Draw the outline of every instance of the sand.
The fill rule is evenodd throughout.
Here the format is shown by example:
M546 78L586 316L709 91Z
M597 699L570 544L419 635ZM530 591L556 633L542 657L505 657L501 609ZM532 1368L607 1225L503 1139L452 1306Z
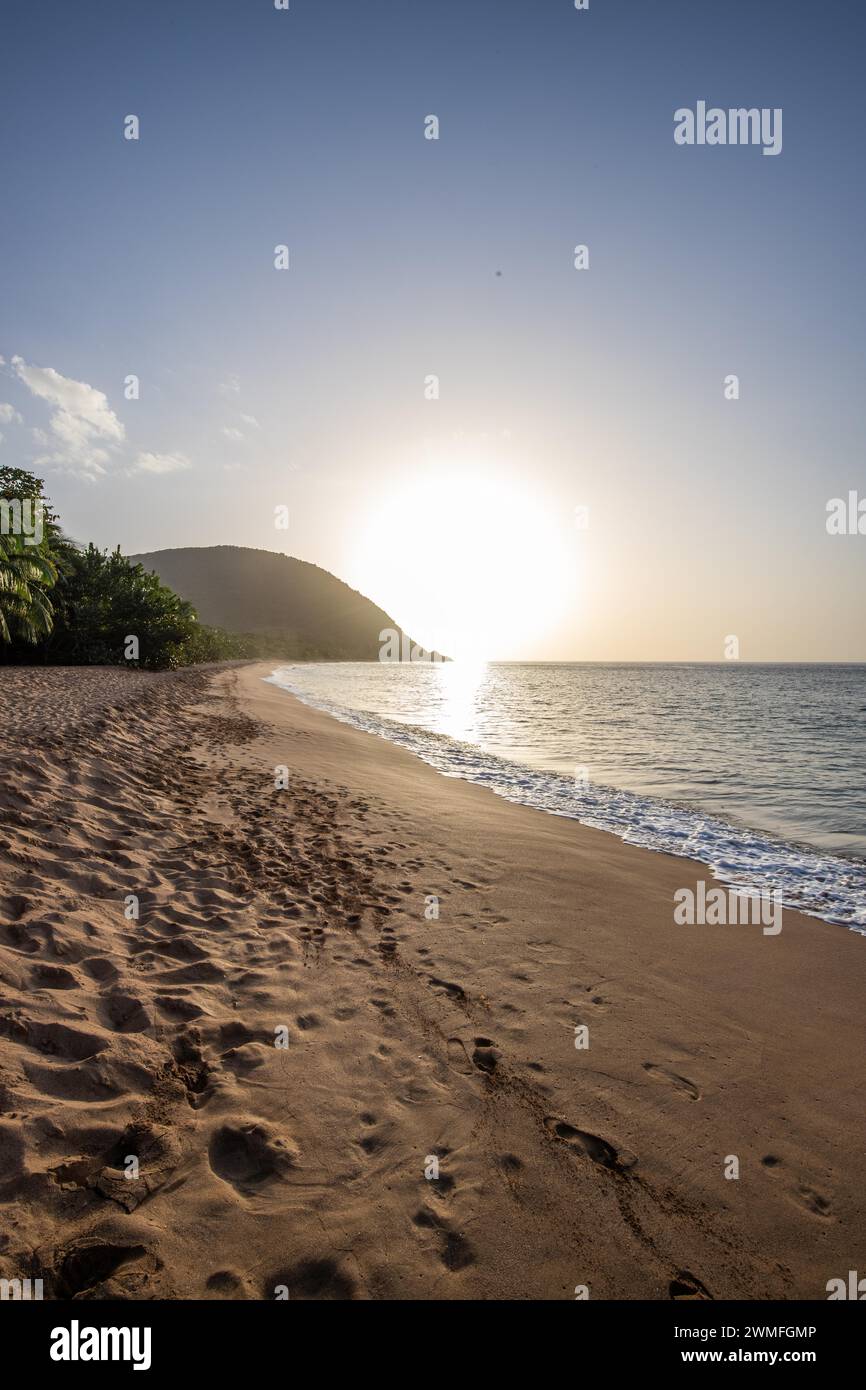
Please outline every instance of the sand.
M112 670L0 670L3 767L0 840L0 1277L42 1277L47 1298L571 1299L580 1285L594 1298L826 1298L826 1281L866 1267L863 1152L865 940L845 930L788 912L775 938L752 926L676 926L672 894L709 876L698 864L628 847L607 834L507 803L480 788L442 777L403 751L333 721L262 681L272 666L250 665L155 676ZM574 1047L580 1026L588 1028L588 1049ZM289 786L273 785L284 764Z

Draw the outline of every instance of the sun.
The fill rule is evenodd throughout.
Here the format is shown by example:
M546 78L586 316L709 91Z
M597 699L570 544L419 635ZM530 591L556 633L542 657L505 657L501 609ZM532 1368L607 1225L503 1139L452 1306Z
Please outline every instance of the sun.
M524 481L487 472L429 471L398 488L383 493L359 531L356 572L363 575L363 591L393 614L411 636L428 647L461 660L506 659L528 653L557 621L572 594L574 575L561 518Z

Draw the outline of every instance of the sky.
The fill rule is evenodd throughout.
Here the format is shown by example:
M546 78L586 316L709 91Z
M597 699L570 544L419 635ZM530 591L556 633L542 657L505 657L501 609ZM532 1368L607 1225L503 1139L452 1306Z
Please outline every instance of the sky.
M828 535L827 502L866 495L863 266L866 15L846 1L593 0L580 12L571 0L303 0L147 0L6 0L0 56L0 462L37 471L71 536L134 553L184 545L236 544L286 552L327 568L380 604L419 641L452 654L504 659L627 660L866 660L866 534ZM676 144L674 112L706 106L782 109L782 148ZM138 140L123 138L127 116L138 116ZM288 247L288 270L275 267L275 247ZM575 246L588 247L588 267L575 269Z

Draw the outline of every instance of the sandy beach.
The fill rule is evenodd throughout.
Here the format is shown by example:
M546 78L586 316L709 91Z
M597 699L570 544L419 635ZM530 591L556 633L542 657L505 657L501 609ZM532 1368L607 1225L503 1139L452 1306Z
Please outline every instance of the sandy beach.
M443 777L399 748L340 724L263 681L272 663L154 675L110 669L1 669L3 779L0 802L0 1278L42 1277L48 1297L156 1299L572 1299L580 1286L594 1299L826 1299L826 1281L866 1267L863 1166L865 940L841 928L787 911L777 937L752 925L676 926L672 895L710 875L698 864L626 846L611 835L511 804L478 787Z

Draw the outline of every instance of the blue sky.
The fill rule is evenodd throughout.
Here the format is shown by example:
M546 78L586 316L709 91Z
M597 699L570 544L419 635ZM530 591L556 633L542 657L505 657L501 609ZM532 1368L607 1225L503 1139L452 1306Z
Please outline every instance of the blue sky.
M72 535L132 551L229 542L287 551L323 565L371 595L431 646L467 637L485 656L718 660L726 635L738 634L743 659L866 659L866 536L828 537L826 501L866 485L864 461L863 74L866 21L851 4L592 1L586 13L566 1L295 0L281 13L268 0L6 4L0 78L3 200L0 209L1 461L37 469ZM672 113L701 99L711 105L783 108L783 153L770 159L753 147L677 147ZM527 603L511 625L471 598L473 536L486 572L525 573ZM447 517L463 504L473 517L451 534ZM289 245L290 270L273 269L273 247ZM290 507L289 533L273 528L275 505ZM128 113L141 118L140 140L122 139ZM740 400L723 399L726 374L740 376ZM590 247L590 269L573 269L575 244ZM574 534L574 507L589 507L589 530ZM440 140L424 140L424 116L440 118ZM140 400L124 400L124 378L140 377ZM440 399L424 399L427 374L440 376Z

